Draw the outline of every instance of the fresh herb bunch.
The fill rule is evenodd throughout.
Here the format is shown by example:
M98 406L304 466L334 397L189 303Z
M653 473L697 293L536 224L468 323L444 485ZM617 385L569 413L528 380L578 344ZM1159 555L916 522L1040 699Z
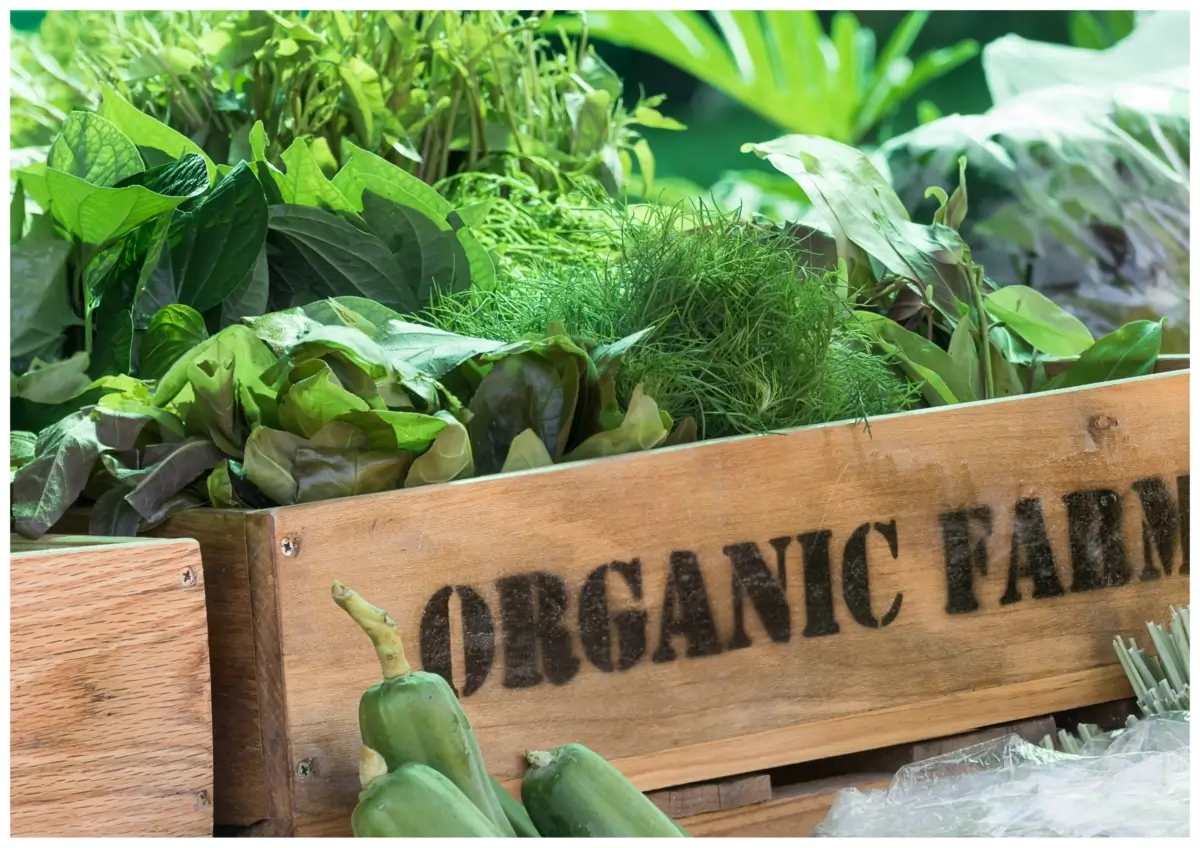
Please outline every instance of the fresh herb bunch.
M655 110L663 97L642 98L631 111L621 104L622 82L588 47L586 35L555 50L538 32L541 22L537 15L497 11L326 11L167 12L146 14L50 12L42 26L45 39L23 37L14 53L12 106L16 147L48 143L67 111L98 106L101 84L111 85L138 108L192 139L216 162L251 160L250 131L259 120L272 141L266 155L273 164L296 139L308 140L322 166L331 172L342 159L341 141L346 138L431 183L463 170L507 171L513 160L545 186L553 185L558 173L594 175L613 193L620 192L636 163L644 179L653 179L653 156L636 127L683 128Z
M488 215L472 227L477 239L489 250L501 270L520 276L530 264L587 264L599 267L621 250L619 221L625 215L619 204L612 200L598 181L585 175L560 175L561 182L556 191L544 191L525 173L517 171L506 175L478 172L465 172L449 177L434 186L456 208L468 208L477 204L488 204Z
M894 375L888 357L872 353L838 292L835 275L806 269L804 248L786 230L742 221L736 214L699 207L647 207L623 224L621 256L599 268L586 263L544 264L523 279L501 279L494 291L473 290L440 300L431 310L433 322L446 330L495 338L515 338L555 320L581 336L607 340L653 328L649 336L625 355L617 385L619 397L639 383L675 421L693 417L703 439L879 415L906 409L914 398L908 384Z

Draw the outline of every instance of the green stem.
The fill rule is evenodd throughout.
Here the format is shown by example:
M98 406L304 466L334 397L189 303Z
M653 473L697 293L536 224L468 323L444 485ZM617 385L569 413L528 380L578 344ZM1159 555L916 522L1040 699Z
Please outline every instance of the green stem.
M385 776L388 772L385 759L376 751L364 745L361 750L359 765L359 775L361 787L365 788L375 779Z
M990 354L989 326L981 292L982 274L982 267L974 266L972 275L971 286L977 312L980 330L980 356L984 382L984 399L988 399L994 396L994 380Z
M385 681L408 675L411 670L404 653L403 644L395 622L385 611L373 606L352 589L335 580L332 586L332 598L371 639L379 659Z

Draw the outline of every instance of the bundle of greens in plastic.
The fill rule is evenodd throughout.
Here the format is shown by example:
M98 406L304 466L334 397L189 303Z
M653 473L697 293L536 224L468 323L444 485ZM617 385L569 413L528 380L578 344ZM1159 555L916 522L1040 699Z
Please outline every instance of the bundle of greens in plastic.
M927 185L952 183L961 154L972 164L971 215L963 233L975 257L998 284L1029 284L1072 311L1099 336L1134 318L1168 318L1163 353L1187 352L1190 218L1189 163L1190 126L1188 13L1182 12L1139 13L1138 26L1130 36L1104 52L1032 42L1011 35L991 43L982 51L985 73L995 106L983 115L953 115L930 122L883 145L873 157L909 209L918 204Z
M1074 754L1055 751L1027 742L1015 734L902 768L888 789L863 792L853 789L839 793L826 819L815 830L813 835L843 837L894 836L917 837L1181 837L1189 835L1189 713L1170 713L1138 721L1125 731L1092 737Z

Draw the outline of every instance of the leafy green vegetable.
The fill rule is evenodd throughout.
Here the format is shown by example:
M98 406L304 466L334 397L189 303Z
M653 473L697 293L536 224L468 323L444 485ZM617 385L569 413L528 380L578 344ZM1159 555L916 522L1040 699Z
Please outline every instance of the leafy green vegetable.
M256 177L245 163L239 163L230 173L186 211L178 214L172 225L170 255L177 292L177 301L191 306L201 312L220 306L254 267L266 236L268 217L267 205Z
M108 449L127 450L134 446L134 441L147 419L121 415L107 411L86 408L68 416L39 434L36 446L36 458L19 468L12 481L14 525L20 534L34 538L39 537L57 523L84 490L99 454Z
M554 459L550 454L540 436L533 429L526 429L517 435L510 444L507 456L501 469L501 473L507 473L550 466L554 464Z
M279 274L288 288L311 299L354 293L406 311L416 311L418 303L416 294L390 251L377 237L361 230L331 214L312 207L284 205L270 208L269 229L276 237L275 244L282 252L272 263L274 272Z
M328 424L349 412L369 410L368 403L343 387L328 364L317 360L310 364L319 366L318 370L292 384L280 401L278 413L281 425L287 430L311 438Z
M51 147L47 164L49 168L74 176L94 186L114 186L126 178L144 170L144 165L135 145L113 124L97 114L85 112L72 112Z
M669 417L665 420L654 400L643 394L642 387L638 386L634 390L621 425L615 429L595 434L584 441L567 456L569 460L590 459L632 452L649 450L659 446L667 439L671 423Z
M307 444L307 439L288 432L258 426L250 435L245 446L244 468L247 479L276 503L282 505L295 504L297 500L298 485L294 467L298 450Z
M26 399L36 403L52 405L63 403L81 394L91 386L92 382L87 373L89 358L86 353L80 352L67 359L47 364L35 359L29 370L14 381L11 390L12 396Z
M208 179L211 183L215 176L215 167L201 148L190 139L138 110L109 85L102 83L100 87L103 99L103 115L110 123L136 145L141 148L152 148L172 160L180 159L189 154L201 155L205 163Z
M379 452L300 447L295 452L294 473L298 484L297 501L306 502L380 492L397 488L411 460L411 454L391 452Z
M1161 348L1164 321L1134 321L1103 337L1081 354L1076 362L1047 385L1047 389L1066 388L1124 379L1151 374Z
M468 431L464 425L447 413L440 412L435 415L446 423L446 428L439 433L427 451L416 458L410 467L404 483L405 488L446 482L474 475L473 455Z
M1094 339L1084 324L1035 290L1024 286L1008 286L986 295L985 305L990 314L1038 350L1051 357L1069 357L1078 355L1093 345Z
M209 335L202 315L190 306L183 304L169 304L154 314L143 337L139 357L139 372L144 379L161 379L177 360L187 352L207 339Z

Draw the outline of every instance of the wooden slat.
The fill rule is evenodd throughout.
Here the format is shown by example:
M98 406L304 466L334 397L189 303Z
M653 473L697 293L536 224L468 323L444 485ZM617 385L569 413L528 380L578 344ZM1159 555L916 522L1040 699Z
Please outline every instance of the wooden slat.
M647 797L669 816L675 819L760 803L770 800L772 795L770 775L765 774L740 776L720 781L695 784L647 793Z
M275 547L285 538L295 545L291 557L273 556L292 774L304 763L307 779L293 782L294 825L299 834L343 834L356 793L356 699L378 674L368 643L327 596L332 579L339 578L397 617L413 663L451 654L455 686L465 691L464 645L482 665L463 699L492 771L504 782L520 779L523 751L577 740L599 751L645 790L755 772L794 762L928 738L1127 696L1128 687L1111 651L1113 634L1134 631L1188 596L1188 579L1180 574L1180 522L1152 527L1155 541L1175 540L1170 576L1146 582L1138 481L1155 480L1176 504L1188 473L1188 374L1183 372L1086 389L875 419L870 426L842 425L679 448L541 471L272 511ZM590 659L580 630L580 591L600 566L637 560L640 580L632 594L613 564L605 578L608 612L645 636L644 646L628 670L602 672L593 660L605 656L592 628ZM1033 598L1034 580L1018 575L1019 603L1004 603L1015 514L1024 499L1036 499L1044 524L1024 505L1024 552L1043 526L1061 596ZM791 633L774 642L748 593L769 590L779 572L772 540L786 540ZM984 540L987 568L948 562L944 525L971 510L972 541ZM1081 591L1090 551L1124 556L1131 580L1111 588ZM737 639L730 550L753 543L763 559L741 582L744 639ZM797 537L830 532L829 585L802 562ZM807 614L831 589L838 633L804 635L818 618ZM533 586L541 586L542 635L530 638L519 622ZM487 605L489 623L463 634L461 591ZM854 532L868 535L869 589L856 580L854 547L846 547ZM1097 535L1104 522L1079 518L1069 530L1066 499L1111 517L1110 536ZM669 574L693 604L682 626L675 606L664 604ZM977 610L963 610L948 588L969 574ZM583 605L587 628L605 617L592 595ZM608 638L629 653L632 643L610 619ZM662 638L665 617L675 617L677 633ZM448 633L433 626L444 612L453 623ZM441 591L455 591L447 608L437 600ZM884 535L894 527L895 557ZM899 596L899 614L882 622ZM557 618L559 589L567 606Z
M893 776L886 774L860 774L823 780L787 788L770 801L760 804L717 812L708 813L684 819L680 822L693 837L730 837L781 838L810 837L815 826L825 819L838 791L853 787L863 791L887 788Z
M198 546L193 542L111 544L14 553L11 560L11 835L16 836L206 836L212 834L212 734L204 586Z

